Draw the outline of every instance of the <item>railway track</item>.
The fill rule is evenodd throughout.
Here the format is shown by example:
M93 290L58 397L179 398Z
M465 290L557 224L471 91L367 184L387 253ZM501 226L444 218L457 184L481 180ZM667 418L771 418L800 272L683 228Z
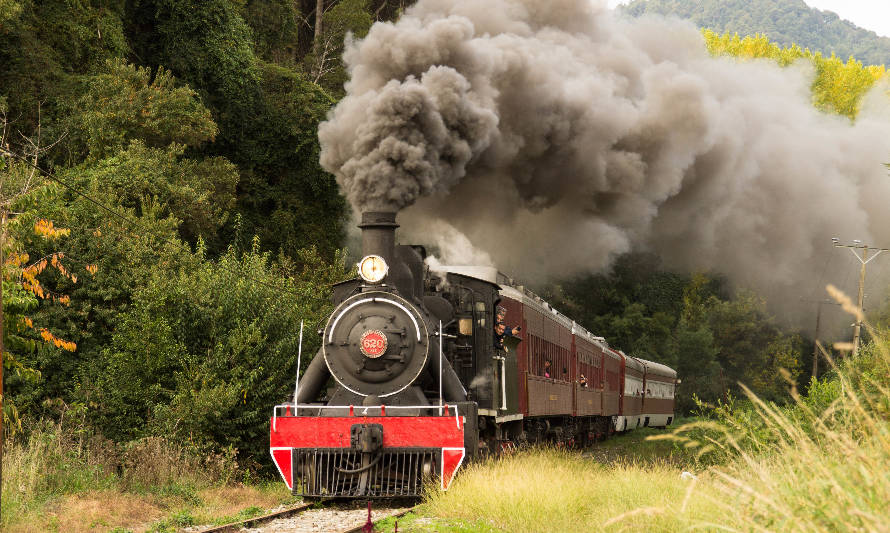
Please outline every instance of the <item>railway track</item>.
M201 533L229 533L241 530L245 528L263 524L270 521L282 518L288 518L297 515L311 507L311 504L300 504L265 515L223 525L200 530Z
M301 504L273 512L265 515L210 528L191 530L200 533L231 533L235 532L258 533L286 532L293 533L312 533L316 532L357 533L365 532L369 521L374 525L380 521L393 516L400 517L415 509L417 505L406 507L387 507L371 508L353 505L335 505L321 508L311 504ZM343 523L352 524L344 528Z
M377 520L372 520L372 526L377 524L378 522L391 517L401 517L410 512L414 510L416 506L379 517ZM366 532L367 528L367 519L366 522L362 524L346 529L341 530L337 533L362 533Z

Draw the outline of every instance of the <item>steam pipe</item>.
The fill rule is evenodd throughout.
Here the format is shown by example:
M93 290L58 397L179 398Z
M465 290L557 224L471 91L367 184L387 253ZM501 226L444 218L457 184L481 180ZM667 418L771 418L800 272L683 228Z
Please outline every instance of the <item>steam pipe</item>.
M296 400L296 404L305 404L310 403L316 400L322 388L327 381L329 376L329 371L324 359L321 348L310 363L300 381L300 385Z
M436 369L432 369L431 373L441 381L442 394L446 402L451 403L467 401L467 393L459 379L449 360L443 355L441 350L436 348L436 357L430 362L436 365Z

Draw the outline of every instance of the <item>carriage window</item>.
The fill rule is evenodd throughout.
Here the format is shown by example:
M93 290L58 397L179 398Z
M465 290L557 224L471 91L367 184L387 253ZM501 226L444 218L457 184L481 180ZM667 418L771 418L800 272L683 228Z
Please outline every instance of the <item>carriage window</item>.
M484 313L486 308L485 302L479 301L480 302L476 302L475 307L477 312Z
M460 318L458 324L459 328L459 332L461 335L470 336L473 334L473 322L471 318Z
M473 296L472 292L465 288L461 287L460 294L460 298L459 307L462 312L467 313L471 313L473 310Z
M592 354L579 348L578 353L578 374L577 382L581 388L597 388L600 386L598 373L594 364L595 359Z

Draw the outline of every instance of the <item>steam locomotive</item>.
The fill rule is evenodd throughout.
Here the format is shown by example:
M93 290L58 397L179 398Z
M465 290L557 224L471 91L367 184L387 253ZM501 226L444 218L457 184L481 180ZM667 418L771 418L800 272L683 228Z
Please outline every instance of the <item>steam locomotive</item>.
M567 446L583 446L610 433L645 426L663 427L672 424L677 374L667 366L625 355L555 310L545 301L490 267L453 267L437 273L426 268L424 247L395 244L396 214L387 212L364 212L361 224L364 257L358 266L359 277L335 285L332 296L336 307L322 331L322 345L299 381L292 402L275 406L270 422L270 454L285 483L294 492L310 498L418 496L427 481L434 478L446 490L463 462L529 443L552 442ZM494 329L497 307L506 309L506 324L522 328L514 340L498 347Z

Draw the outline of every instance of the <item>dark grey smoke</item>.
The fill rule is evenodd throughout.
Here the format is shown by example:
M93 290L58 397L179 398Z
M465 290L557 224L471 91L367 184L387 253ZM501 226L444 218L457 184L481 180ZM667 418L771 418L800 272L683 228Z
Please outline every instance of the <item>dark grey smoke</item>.
M658 19L618 21L603 3L586 0L421 0L395 24L375 24L365 39L350 46L345 56L351 75L346 96L319 131L323 166L334 174L356 209L406 209L399 220L425 238L423 229L447 221L504 269L518 276L563 275L607 267L617 255L632 250L652 250L672 268L721 271L739 283L767 292L786 287L812 294L848 264L839 258L823 276L832 236L890 245L890 184L883 162L890 160L890 121L864 116L855 123L816 111L810 103L811 72L803 65L782 70L769 61L742 63L708 56L698 31L683 22Z

